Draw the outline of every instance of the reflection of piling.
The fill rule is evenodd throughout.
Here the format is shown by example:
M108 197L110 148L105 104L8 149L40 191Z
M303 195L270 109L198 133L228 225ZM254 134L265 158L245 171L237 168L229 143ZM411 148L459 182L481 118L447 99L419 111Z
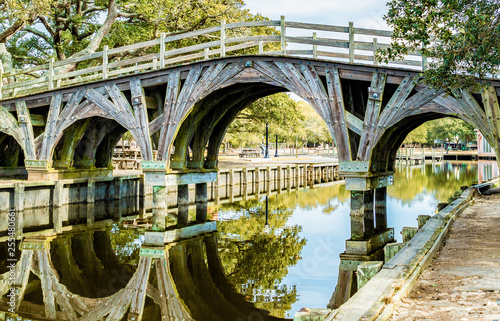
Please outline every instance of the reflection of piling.
M387 209L386 205L387 193L387 187L382 187L375 190L375 211L376 229L378 232L383 231L387 229Z
M25 192L25 188L23 183L16 183L14 187L15 192L14 194L15 228L14 236L18 240L22 238L24 225L24 210Z
M340 260L338 283L335 291L329 304L329 308L335 308L346 302L349 298L357 292L359 284L363 285L378 271L384 259L384 254L383 250L385 245L394 241L394 233L392 228L387 229L387 213L386 209L387 191L385 187L373 190L361 191L351 191L351 238L346 241L346 251L340 255ZM358 275L362 275L361 279Z
M198 183L195 188L196 190L195 194L196 210L196 221L200 222L204 222L207 221L207 183Z
M178 213L177 224L179 227L187 225L189 221L189 192L188 185L186 184L184 185L178 185L177 187L178 197L177 196Z
M153 186L153 195L152 222L154 231L161 231L165 230L166 224L165 220L167 207L166 202L167 195L165 186Z

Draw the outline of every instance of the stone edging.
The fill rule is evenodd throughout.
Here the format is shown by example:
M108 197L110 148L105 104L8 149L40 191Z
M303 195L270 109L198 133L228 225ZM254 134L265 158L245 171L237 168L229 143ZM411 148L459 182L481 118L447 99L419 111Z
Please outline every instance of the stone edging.
M474 197L477 192L477 188L473 186L463 192L457 199L431 218L418 232L407 245L382 267L381 271L374 276L371 280L343 305L329 314L324 321L339 320L362 320L366 321L371 320L383 321L389 318L402 299L410 293L422 271L429 265L448 233L450 227L457 215L474 202Z

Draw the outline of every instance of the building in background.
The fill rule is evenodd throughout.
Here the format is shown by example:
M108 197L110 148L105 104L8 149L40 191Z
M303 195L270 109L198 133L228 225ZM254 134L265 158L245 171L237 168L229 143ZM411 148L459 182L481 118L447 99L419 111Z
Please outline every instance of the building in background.
M496 160L495 150L491 147L480 131L476 129L477 136L477 140L478 158L481 159L492 160Z

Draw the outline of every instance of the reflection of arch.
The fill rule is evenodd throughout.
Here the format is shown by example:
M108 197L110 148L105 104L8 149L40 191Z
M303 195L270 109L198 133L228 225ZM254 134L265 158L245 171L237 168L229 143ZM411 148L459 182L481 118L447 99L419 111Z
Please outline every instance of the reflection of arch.
M78 253L86 248L99 248L106 240L100 237L98 242L94 242L90 233L82 233L70 238L26 238L22 244L22 252L16 268L15 288L19 290L16 300L19 313L37 317L31 312L40 310L38 317L62 320L121 320L124 316L131 320L160 320L178 318L182 320L246 320L250 317L261 320L279 320L269 316L268 312L257 309L241 295L227 281L218 257L215 235L201 236L177 242L171 247L153 247L143 246L136 271L112 294L106 297L92 298L82 294L82 289L77 295L72 288L76 284L65 284L68 277L80 279L75 286L89 287L84 275L99 278L106 277L105 273L99 276L92 269L90 261L100 262L100 256L108 252L88 250L84 253ZM31 313L23 308L24 296L33 291L38 291L43 299L43 307L39 309L29 303ZM3 296L9 291L8 280L0 284ZM61 271L62 259L70 261L65 268L73 271ZM30 273L34 274L40 281L30 278ZM87 291L95 291L94 287ZM103 269L109 268L104 264Z

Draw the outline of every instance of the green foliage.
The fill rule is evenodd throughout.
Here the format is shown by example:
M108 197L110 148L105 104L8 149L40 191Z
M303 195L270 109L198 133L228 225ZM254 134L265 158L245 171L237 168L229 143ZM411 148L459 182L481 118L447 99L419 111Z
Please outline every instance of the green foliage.
M433 145L436 140L444 142L446 141L455 142L463 140L466 142L474 141L476 138L476 133L474 127L460 119L452 118L444 118L431 121L425 123L410 133L406 138L404 142L406 144L417 143L422 144Z
M227 134L227 138L233 146L255 146L255 144L261 143L265 134L266 121L269 123L269 129L270 141L274 143L274 135L278 135L279 142L286 142L292 143L297 140L303 143L308 142L319 143L333 141L325 122L317 113L313 108L303 101L296 102L283 92L275 95L265 97L260 99L241 112L228 129Z
M407 144L417 143L420 144L428 143L428 135L430 128L429 122L427 122L417 128L408 134L408 135L405 139L404 143Z
M288 273L289 268L297 263L300 258L300 252L306 243L305 239L299 237L300 226L286 226L286 222L293 212L289 207L285 206L277 199L270 199L269 204L269 231L265 232L265 205L255 200L246 202L239 210L248 209L237 219L219 223L218 228L221 236L219 240L219 255L229 281L237 286L238 291L255 303L256 307L270 311L273 316L284 317L286 312L297 299L296 289L282 284L282 280Z
M156 38L163 32L169 35L211 27L219 24L223 18L227 23L245 21L266 20L260 15L251 15L247 9L243 9L244 4L242 0L129 0L38 0L34 1L16 0L0 0L0 26L0 44L3 33L9 33L9 39L6 43L7 50L12 56L12 63L16 68L41 63L52 57L62 60L78 55L88 54L108 45L110 49ZM202 42L218 40L211 37L203 36L167 43L166 50ZM110 61L140 55L158 49L153 47L124 53L111 57ZM276 28L258 27L251 31L261 34L277 34ZM227 37L249 33L250 29L232 29L227 31ZM86 67L89 62L79 63L78 69ZM15 29L16 23L20 24Z
M438 202L445 202L452 195L454 191L460 190L460 186L471 185L472 181L477 179L477 166L470 162L468 163L460 163L456 164L450 163L443 163L437 166L431 164L425 165L425 171L420 167L396 168L394 176L394 185L388 187L388 195L393 198L399 199L405 204L411 204L418 196L426 191L432 191ZM437 167L433 170L433 166Z
M423 45L422 53L429 58L428 68L424 74L426 83L432 86L451 90L462 87L478 86L474 78L488 78L493 73L497 73L500 65L500 2L495 0L393 0L387 4L389 9L384 18L390 27L394 29L393 39L390 48L379 52L385 62L397 59L401 59L412 51L418 49Z
M139 259L139 254L141 242L139 240L140 234L138 229L127 228L123 228L115 223L109 231L110 235L111 246L114 251L116 255L118 260L122 263L137 266Z

